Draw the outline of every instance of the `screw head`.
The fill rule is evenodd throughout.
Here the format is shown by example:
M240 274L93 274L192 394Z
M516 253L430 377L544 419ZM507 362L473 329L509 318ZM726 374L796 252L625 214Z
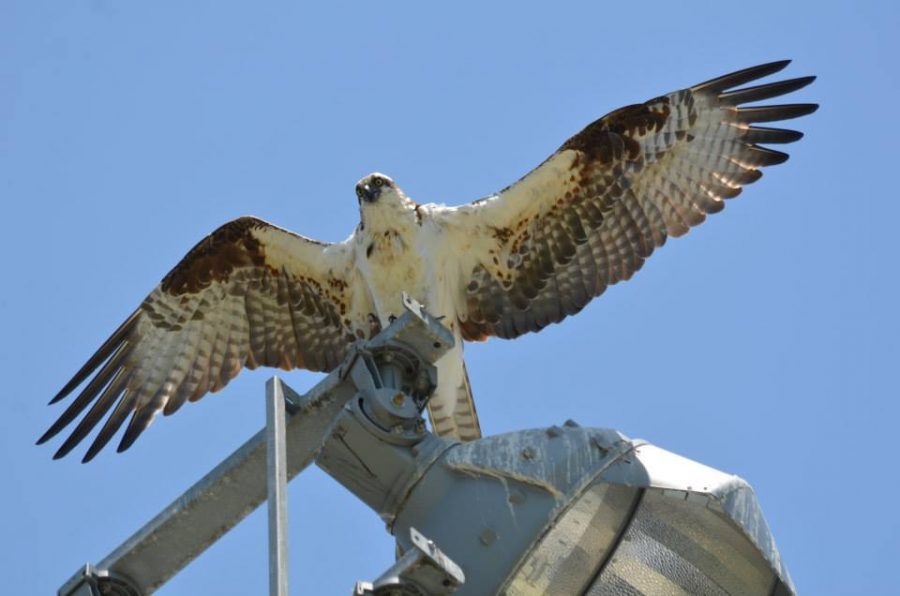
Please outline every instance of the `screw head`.
M522 504L526 499L526 495L521 491L517 489L513 489L510 493L508 497L508 502L515 505Z
M492 545L497 539L497 534L493 530L489 528L485 528L479 535L479 540L483 545L488 546Z

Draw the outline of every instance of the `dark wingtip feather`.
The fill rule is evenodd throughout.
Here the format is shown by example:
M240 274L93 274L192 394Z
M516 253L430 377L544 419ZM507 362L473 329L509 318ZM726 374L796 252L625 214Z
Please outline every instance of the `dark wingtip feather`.
M141 310L137 309L125 320L101 346L95 353L76 373L70 380L50 401L51 405L63 399L84 381L98 367L103 363L122 342L126 336L131 330L140 315Z
M120 366L130 353L128 345L121 345L111 357L107 363L88 384L81 393L66 409L39 440L40 444L53 437L69 424L92 402L96 399L101 392L113 376L121 371Z
M780 60L744 69L715 78L696 85L691 88L694 92L712 90L710 91L720 92L778 72L784 69L792 60Z
M127 437L123 436L123 438L120 442L116 449L116 453L122 453L130 448L133 444L140 434L140 432L136 432L133 436ZM126 437L128 439L126 442Z
M812 83L816 78L815 76L806 76L767 84L733 90L725 92L719 95L720 102L727 105L736 105L764 100L787 94L796 91L805 87Z
M85 416L79 423L57 452L54 458L63 457L85 438L103 417L121 393L131 376L120 369Z
M752 147L752 152L751 154L758 165L763 167L782 164L789 159L789 154L783 152L761 147Z
M767 122L791 119L801 117L815 112L818 108L818 104L786 104L782 105L778 105L738 108L736 121L743 123L748 123Z
M100 449L94 449L92 444L91 450L90 448L86 454L85 454L81 460L81 464L87 464L99 453Z
M785 144L794 142L800 140L804 135L802 132L793 130L762 127L750 127L744 132L743 139L750 144Z
M82 461L86 463L94 458L98 452L104 448L119 429L130 411L134 401L134 394L126 392L120 400L118 404L92 443Z
M155 414L156 413L146 408L135 410L123 437L117 448L117 453L122 453L131 447L136 440L151 423Z
M53 455L53 459L56 460L60 459L64 457L76 446L77 442L72 442L67 440Z

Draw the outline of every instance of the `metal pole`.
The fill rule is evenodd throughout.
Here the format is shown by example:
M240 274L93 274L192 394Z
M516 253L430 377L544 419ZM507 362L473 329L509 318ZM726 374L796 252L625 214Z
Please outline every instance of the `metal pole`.
M269 528L269 576L270 596L288 596L288 579L287 556L288 547L287 532L287 489L286 424L286 417L283 385L278 377L273 377L266 382L266 411L268 516Z

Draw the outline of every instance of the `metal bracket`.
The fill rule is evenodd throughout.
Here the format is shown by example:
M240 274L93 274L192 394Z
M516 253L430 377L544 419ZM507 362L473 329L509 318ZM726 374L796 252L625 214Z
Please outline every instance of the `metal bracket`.
M59 589L59 593L68 596L140 596L141 592L126 579L112 575L108 571L98 570L91 564L87 564Z
M353 596L392 596L396 595L421 596L441 596L454 593L465 581L465 576L461 568L437 547L434 542L428 539L414 528L410 528L410 538L413 546L392 566L373 582L357 582Z

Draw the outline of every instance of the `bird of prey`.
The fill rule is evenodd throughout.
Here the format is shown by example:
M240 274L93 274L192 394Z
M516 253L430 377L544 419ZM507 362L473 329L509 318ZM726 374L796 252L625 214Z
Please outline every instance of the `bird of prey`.
M796 91L815 80L809 77L745 86L785 68L789 60L749 68L609 113L571 137L548 159L515 183L488 197L460 207L416 203L390 177L374 172L355 185L361 220L345 242L323 244L253 217L242 217L220 227L192 248L50 402L62 400L87 380L86 386L37 443L45 442L90 408L54 456L63 457L109 414L83 459L91 460L131 416L118 450L127 450L160 412L167 415L211 392L220 390L243 369L260 366L328 371L337 366L351 343L371 336L402 313L401 293L405 291L448 324L458 343L437 363L439 386L428 407L434 432L467 440L480 437L480 428L462 355L463 341L481 341L493 336L508 339L539 330L576 313L612 284L629 279L669 236L681 236L761 177L760 168L784 162L789 156L765 146L800 140L801 132L757 125L812 114L817 104L745 105Z

